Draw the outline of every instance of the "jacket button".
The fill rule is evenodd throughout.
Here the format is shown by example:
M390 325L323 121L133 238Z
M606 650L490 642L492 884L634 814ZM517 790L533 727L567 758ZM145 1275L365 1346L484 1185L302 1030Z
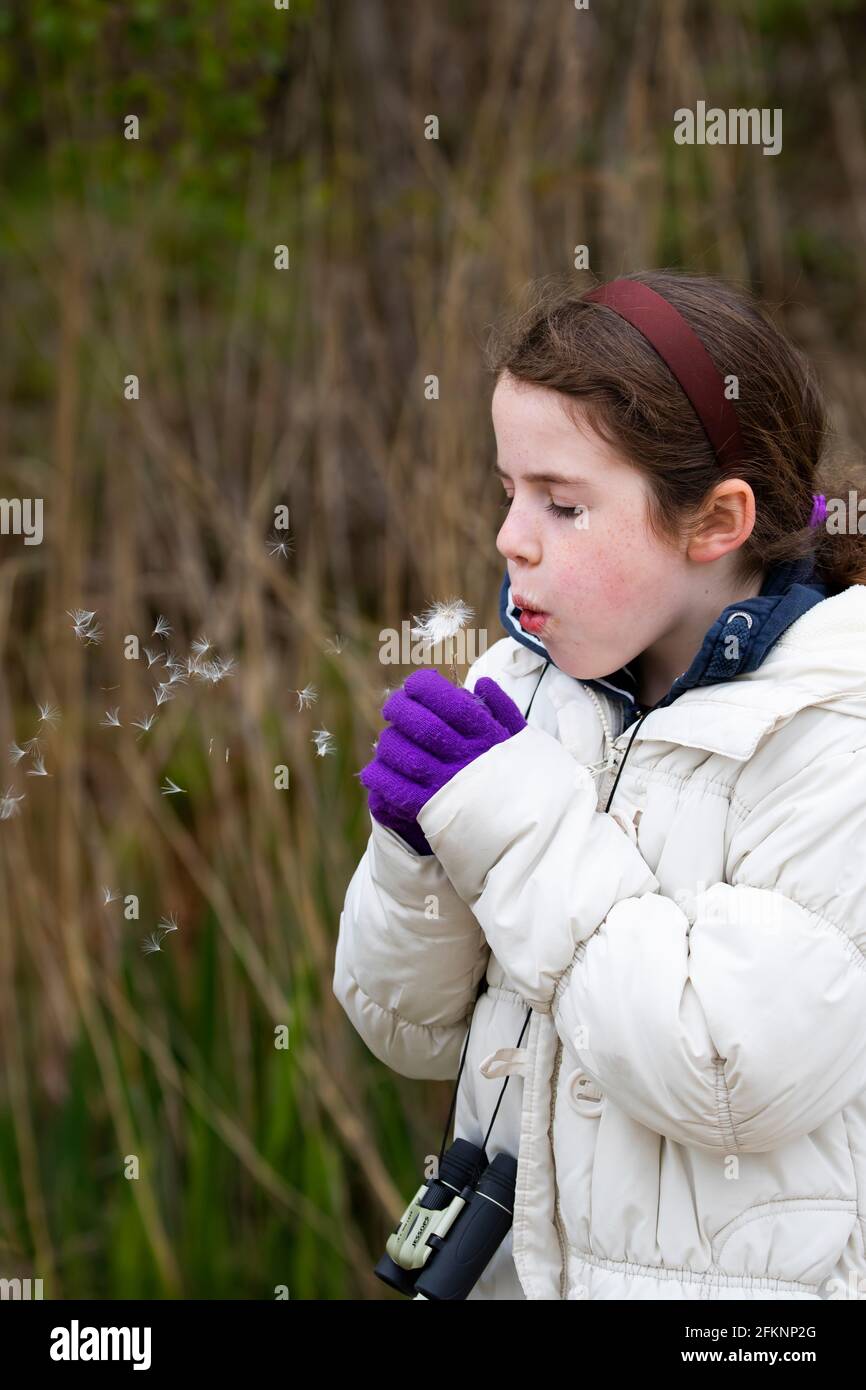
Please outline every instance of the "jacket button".
M572 1108L579 1114L590 1117L599 1114L604 1104L604 1094L595 1083L581 1068L577 1068L566 1078L566 1091Z

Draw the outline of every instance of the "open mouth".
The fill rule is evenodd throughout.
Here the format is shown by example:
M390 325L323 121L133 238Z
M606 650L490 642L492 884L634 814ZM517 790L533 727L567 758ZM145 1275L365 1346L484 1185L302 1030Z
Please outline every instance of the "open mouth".
M548 612L535 607L524 599L521 595L513 594L513 601L515 606L519 610L519 621L522 628L526 631L534 635L540 634L550 616Z

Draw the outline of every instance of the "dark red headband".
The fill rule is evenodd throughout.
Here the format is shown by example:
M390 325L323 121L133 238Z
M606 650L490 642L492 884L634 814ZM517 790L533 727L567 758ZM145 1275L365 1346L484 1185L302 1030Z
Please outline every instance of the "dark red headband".
M670 302L641 282L621 277L583 295L584 300L600 303L612 309L640 332L666 364L688 398L704 429L718 460L727 466L738 466L744 453L738 418L733 401L726 398L723 379L699 338L680 313Z

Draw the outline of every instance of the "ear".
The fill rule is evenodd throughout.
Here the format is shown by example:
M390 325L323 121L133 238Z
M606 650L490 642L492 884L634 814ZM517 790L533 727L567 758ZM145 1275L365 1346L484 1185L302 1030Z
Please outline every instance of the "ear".
M718 559L726 554L739 548L747 541L754 528L756 517L756 505L753 491L749 483L739 477L721 481L713 490L691 528L691 538L686 550L687 557L697 563L707 563Z

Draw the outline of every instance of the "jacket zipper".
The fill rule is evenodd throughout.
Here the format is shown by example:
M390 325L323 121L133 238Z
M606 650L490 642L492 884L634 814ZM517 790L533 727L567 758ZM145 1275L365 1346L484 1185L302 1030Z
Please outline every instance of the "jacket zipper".
M565 1237L559 1198L559 1188L556 1179L556 1166L553 1152L555 1115L558 1090L558 1081L563 1051L563 1041L558 1037L553 1072L550 1114L550 1128L554 1190L554 1224L559 1244L561 1257L560 1290L560 1301L566 1301L568 1272L567 1255L567 1243ZM609 751L610 763L602 793L602 801L605 805L625 752L620 741L625 735L620 735L613 743Z
M618 739L614 744L611 752L609 765L606 770L605 776L602 785L599 803L603 809L606 805L624 755L624 749L619 746Z
M554 1136L554 1126L559 1074L563 1049L562 1039L558 1039L554 1065L551 1097L550 1132L552 1167L554 1186L554 1223L561 1252L560 1300L565 1302L567 1279L567 1249L559 1201L559 1190L556 1178L555 1156L553 1152Z
M554 1224L560 1248L561 1261L560 1284L560 1301L565 1301L567 1296L567 1246L559 1199L559 1189L556 1177L555 1156L553 1152L555 1115L558 1089L558 1081L563 1051L563 1041L558 1037L553 1072L550 1112L550 1134L553 1180L554 1184ZM621 743L627 730L613 741L609 752L610 766L607 772L607 784L603 789L602 798L605 805L625 751Z

